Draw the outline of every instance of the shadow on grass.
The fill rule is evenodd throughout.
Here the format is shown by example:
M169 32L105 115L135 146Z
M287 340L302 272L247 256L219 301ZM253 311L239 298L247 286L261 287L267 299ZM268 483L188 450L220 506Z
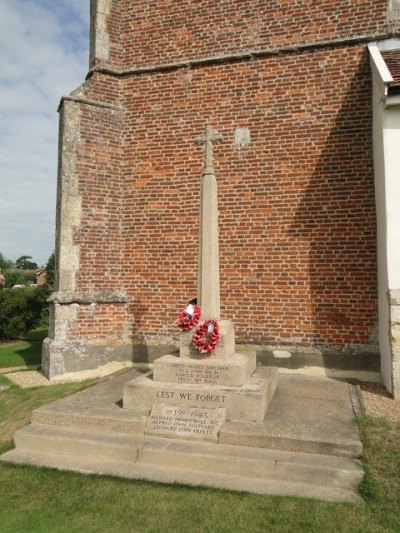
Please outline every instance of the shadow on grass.
M36 329L26 334L22 340L0 347L0 368L16 367L21 366L40 366L41 362L42 341L47 336L47 329Z

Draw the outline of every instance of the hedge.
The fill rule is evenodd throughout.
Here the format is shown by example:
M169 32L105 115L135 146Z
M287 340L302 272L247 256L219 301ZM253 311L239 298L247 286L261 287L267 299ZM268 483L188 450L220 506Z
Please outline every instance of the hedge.
M42 325L46 320L47 311L48 307L46 301L49 295L48 291L42 289L32 288L6 289L0 289L0 339L14 339L19 338L31 329Z

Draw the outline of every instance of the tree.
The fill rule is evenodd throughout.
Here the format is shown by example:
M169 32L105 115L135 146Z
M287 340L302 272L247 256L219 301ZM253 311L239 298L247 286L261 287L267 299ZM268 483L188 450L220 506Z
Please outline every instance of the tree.
M32 260L32 256L23 255L16 260L15 265L16 263L16 268L20 270L30 270L37 269L38 267L37 263L34 262L30 260Z
M5 258L4 256L0 251L0 269L3 273L6 271L14 268L14 265L12 261Z
M6 288L10 288L14 286L15 285L26 285L26 280L24 276L20 271L16 270L10 270L6 272L5 273L5 286Z
M48 260L46 266L46 284L49 289L52 290L54 286L55 272L55 252L53 251Z
M0 293L0 339L13 339L18 338L31 329L38 326L46 317L43 316L43 310L47 308L46 301L47 294L43 291L33 288L26 288L22 289L3 289Z

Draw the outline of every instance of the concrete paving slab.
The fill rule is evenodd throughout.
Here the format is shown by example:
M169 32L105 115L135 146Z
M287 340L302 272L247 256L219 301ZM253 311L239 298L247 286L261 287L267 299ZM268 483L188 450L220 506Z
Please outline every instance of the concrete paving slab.
M359 457L362 452L362 448L356 423L350 392L351 385L345 382L324 378L316 378L300 375L292 375L280 374L279 379L279 385L263 423L251 425L239 422L229 422L224 425L221 431L220 442L241 445L254 446L305 452L338 455L350 457Z

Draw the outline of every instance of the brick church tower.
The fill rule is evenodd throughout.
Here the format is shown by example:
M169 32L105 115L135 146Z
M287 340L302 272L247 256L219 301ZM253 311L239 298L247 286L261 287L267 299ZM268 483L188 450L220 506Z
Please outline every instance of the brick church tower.
M400 0L362 0L263 2L256 0L91 0L91 63L85 83L61 100L57 216L57 281L51 300L51 325L43 350L43 369L48 377L99 367L113 361L148 361L175 348L178 335L174 320L186 302L196 294L197 272L199 187L203 161L202 150L193 140L211 123L224 138L213 150L219 191L221 313L235 322L237 343L247 346L257 345L261 354L280 346L293 353L303 350L341 359L352 352L361 362L378 358L378 321L381 338L382 373L389 391L400 394L400 354L396 355L396 316L400 323L399 279L385 275L391 268L400 272L400 258L387 259L388 233L385 207L377 215L374 180L387 181L382 112L373 97L382 88L387 98L397 98L395 74L400 20ZM389 50L395 66L385 64L385 50ZM381 291L379 310L377 264L379 262ZM387 206L388 189L383 187L383 205Z

